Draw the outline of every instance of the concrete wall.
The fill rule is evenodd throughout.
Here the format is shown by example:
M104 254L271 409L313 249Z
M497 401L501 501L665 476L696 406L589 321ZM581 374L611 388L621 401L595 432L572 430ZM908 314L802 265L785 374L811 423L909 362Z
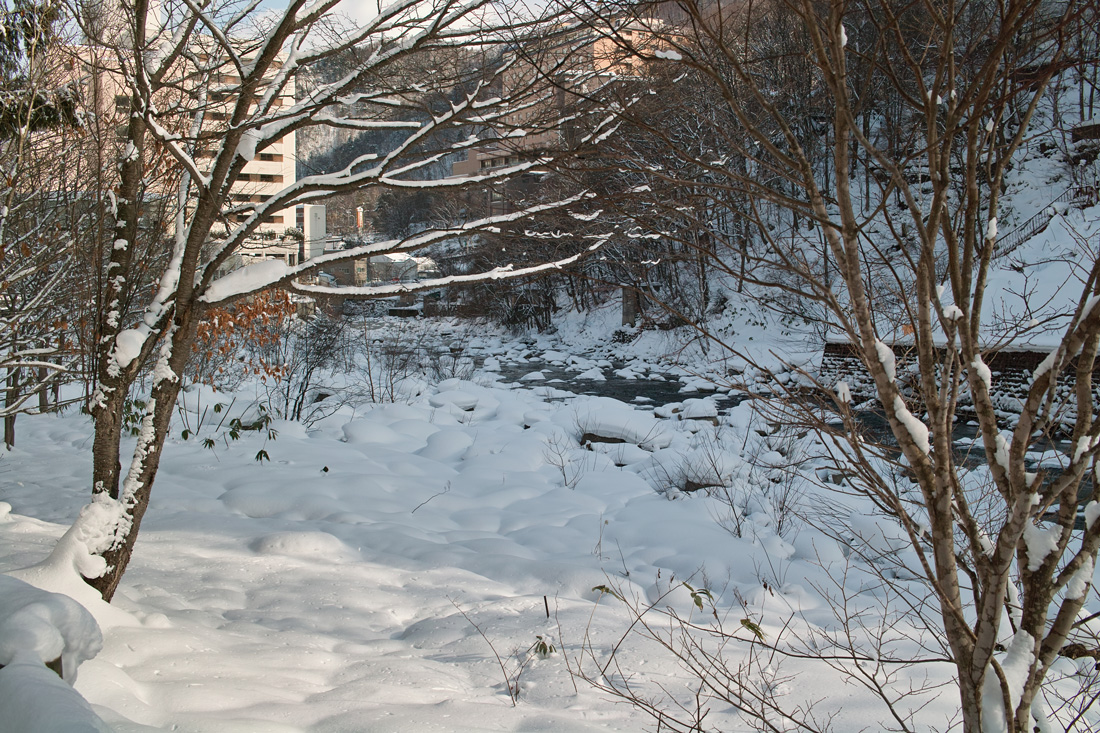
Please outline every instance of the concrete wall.
M325 241L327 235L326 216L326 209L324 205L313 205L307 204L303 206L304 222L304 256L307 260L323 254Z

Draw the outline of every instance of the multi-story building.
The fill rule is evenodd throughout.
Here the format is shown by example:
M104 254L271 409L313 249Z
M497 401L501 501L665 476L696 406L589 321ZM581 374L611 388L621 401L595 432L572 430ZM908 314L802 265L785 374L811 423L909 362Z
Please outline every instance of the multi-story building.
M237 207L263 203L296 180L295 132L289 132L249 160L230 191L230 203ZM254 236L246 240L227 266L229 270L260 260L281 259L289 265L295 265L311 253L301 245L301 230L296 229L296 209L292 206L275 212L261 220ZM209 93L211 104L205 116L212 122L211 129L216 132L220 123L227 121L237 101L235 91L241 79L233 74L218 74ZM274 100L274 107L293 105L294 88L292 79L281 95ZM209 164L217 151L216 138L200 152L199 165ZM251 216L251 211L243 210L232 215L228 224L244 222ZM295 230L297 236L287 237L287 230Z
M233 187L230 198L234 204L262 203L296 180L295 132L290 132L259 153L247 163ZM219 74L213 82L209 93L210 103L206 116L211 123L210 129L214 131L228 119L236 102L235 90L241 79L233 74ZM296 224L294 207L290 207L276 212L261 222L258 232L279 235ZM274 100L274 107L293 105L294 86L292 78L279 97ZM200 152L200 166L204 160L210 160L216 151L216 138ZM239 213L235 215L236 222L248 219L249 213Z
M549 67L556 68L555 79L548 79L545 73L529 65L516 64L502 81L506 92L526 88L530 97L541 96L542 101L520 105L520 110L503 118L504 126L523 133L515 136L486 140L484 145L467 151L466 158L452 164L452 176L480 176L519 163L540 151L554 150L572 142L573 128L556 124L554 118L565 116L566 108L596 86L619 80L637 79L645 74L653 53L668 45L654 32L664 27L664 20L652 18L645 21L626 22L613 34L601 34L586 40L586 29L580 28L574 33L566 33L558 42L558 58L547 63ZM529 173L506 183L487 187L481 195L486 214L492 215L509 213L514 196L530 193L540 182Z
M209 75L180 73L183 85L165 92L154 102L162 109L177 107L182 110L178 119L160 119L161 124L182 134L200 171L208 171L219 148L221 136L236 103L240 77L227 73ZM109 47L90 43L72 48L72 74L83 90L84 103L93 114L89 117L100 128L87 137L99 149L83 151L89 157L118 157L110 147L124 143L128 118L131 114L131 92ZM263 203L296 180L295 135L292 131L257 154L246 165L231 190L228 205L238 210L226 215L227 228L250 217L247 205ZM294 206L273 213L260 222L255 237L247 242L232 266L239 266L253 260L278 257L296 265L300 255L299 241L280 241L287 230L296 227ZM160 200L166 209L175 205L175 193L181 166L165 151L161 164L156 165L148 178L145 196L151 201ZM293 104L294 89L291 82L273 102L276 107ZM188 133L198 112L202 115L201 131L191 140ZM174 218L169 210L161 215L161 228L170 233Z

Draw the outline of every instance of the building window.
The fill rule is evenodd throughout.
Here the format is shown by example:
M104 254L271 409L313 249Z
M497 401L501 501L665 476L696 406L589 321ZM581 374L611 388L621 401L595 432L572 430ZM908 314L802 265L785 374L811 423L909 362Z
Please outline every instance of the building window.
M283 154L265 153L260 153L258 156L260 161L271 162L282 162L283 158Z
M498 157L487 159L483 159L481 162L481 169L492 168L502 166L506 166L514 164L518 162L518 157L506 156L504 157Z
M238 182L254 182L283 183L283 175L279 174L257 174L241 173L238 177ZM269 196L261 200L267 200Z

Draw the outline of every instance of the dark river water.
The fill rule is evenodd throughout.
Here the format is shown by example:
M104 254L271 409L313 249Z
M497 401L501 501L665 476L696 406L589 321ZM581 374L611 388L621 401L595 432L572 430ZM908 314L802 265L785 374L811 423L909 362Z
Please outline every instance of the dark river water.
M606 380L582 379L577 369L535 360L519 363L501 362L500 373L504 381L520 383L529 388L546 386L584 395L610 397L633 405L639 409L647 409L692 398L710 397L722 413L746 400L745 394L702 390L682 392L683 383L674 375L668 375L665 380L640 378L628 379L615 374L615 370L624 368L626 363L612 362L612 366L601 368ZM960 419L953 432L957 465L973 468L985 464L985 456L975 425L964 419ZM882 411L866 410L858 414L860 425L876 440L887 446L895 446L896 442ZM1054 450L1064 453L1068 450L1066 441L1039 441L1031 450L1044 452L1048 461ZM1078 494L1085 500L1092 493L1092 482L1085 479ZM544 380L521 381L522 377L536 370L544 375ZM1058 474L1057 469L1048 471L1048 481ZM1083 519L1078 519L1079 529L1083 528ZM1035 470L1038 465L1032 464L1028 469Z
M720 411L738 404L745 399L743 395L701 390L690 392L680 392L683 385L676 376L667 376L665 380L641 378L627 379L615 374L615 370L624 368L627 363L613 362L611 368L602 368L606 381L580 378L576 368L569 368L535 360L521 363L502 363L500 373L504 381L517 382L529 387L547 386L585 395L610 397L640 408L658 406L693 398L712 397ZM545 376L544 380L519 382L522 377L537 370Z

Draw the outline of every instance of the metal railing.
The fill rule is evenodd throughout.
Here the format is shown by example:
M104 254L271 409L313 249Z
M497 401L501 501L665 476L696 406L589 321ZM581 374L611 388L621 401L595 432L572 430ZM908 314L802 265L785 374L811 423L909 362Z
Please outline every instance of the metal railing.
M993 259L1005 257L1010 254L1024 242L1045 230L1056 212L1052 209L1056 204L1081 201L1096 202L1098 193L1095 186L1074 186L1067 189L1061 194L1046 205L1036 214L1008 234L998 238L994 246Z

